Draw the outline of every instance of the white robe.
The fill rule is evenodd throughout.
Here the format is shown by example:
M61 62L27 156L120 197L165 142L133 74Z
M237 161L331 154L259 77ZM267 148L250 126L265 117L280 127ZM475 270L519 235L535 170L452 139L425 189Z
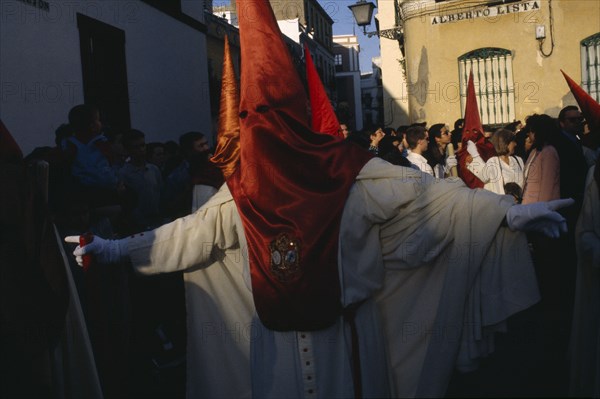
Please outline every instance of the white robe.
M339 239L339 270L343 306L367 300L358 310L357 319L364 397L404 396L442 396L454 367L473 368L477 358L490 352L494 343L490 332L499 328L507 317L535 303L540 298L524 235L499 227L511 200L482 190L469 190L458 179L442 181L412 169L394 166L376 157L363 167L345 205ZM239 215L227 187L223 188L196 213L128 241L132 263L138 272L149 274L185 270L186 298L188 317L188 352L187 397L352 397L350 328L340 319L333 327L313 333L268 331L258 320L252 298L245 239Z
M570 346L570 395L576 397L600 397L600 195L597 183L593 178L594 166L589 170L583 203L576 230L576 241L578 260L576 290Z

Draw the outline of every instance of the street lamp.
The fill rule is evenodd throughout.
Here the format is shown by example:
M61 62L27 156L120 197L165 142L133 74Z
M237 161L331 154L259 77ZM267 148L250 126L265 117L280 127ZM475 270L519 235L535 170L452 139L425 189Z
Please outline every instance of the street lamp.
M366 33L366 26L370 25L373 11L376 6L372 2L368 2L365 0L359 0L354 4L347 7L352 11L352 12L358 26L363 27L363 32L367 37L371 37L375 35L394 40L402 41L402 31L400 27L396 27L384 30L371 32Z
M364 34L367 34L366 30L366 26L370 25L373 12L374 8L376 8L375 4L371 2L367 2L366 0L358 0L358 2L348 7L352 12L358 26L363 27Z

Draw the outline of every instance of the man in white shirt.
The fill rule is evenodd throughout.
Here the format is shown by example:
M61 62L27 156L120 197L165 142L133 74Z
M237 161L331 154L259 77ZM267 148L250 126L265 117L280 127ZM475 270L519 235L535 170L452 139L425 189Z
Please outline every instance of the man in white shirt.
M413 126L406 131L406 139L409 146L409 150L407 158L413 165L423 172L433 176L434 175L433 170L427 161L427 160L422 154L427 150L429 139L427 131L423 126Z

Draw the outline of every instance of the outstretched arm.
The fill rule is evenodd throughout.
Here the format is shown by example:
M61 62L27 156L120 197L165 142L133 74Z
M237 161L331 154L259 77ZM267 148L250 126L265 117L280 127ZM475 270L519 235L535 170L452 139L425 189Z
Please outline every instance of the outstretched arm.
M92 254L98 263L112 263L129 259L137 271L144 274L152 274L172 272L183 270L208 262L215 247L224 250L238 246L237 223L237 210L226 187L202 208L193 214L176 220L154 230L138 234L119 240L105 240L96 236L90 244L83 246L78 246L74 252L78 263L82 264L83 255ZM79 236L66 237L67 242L79 242Z
M513 205L507 212L506 217L506 221L509 228L514 231L533 232L541 233L552 238L557 238L563 233L567 233L567 226L566 219L557 212L557 210L574 204L574 199L563 199L544 202L540 202L524 205Z
M77 263L85 269L84 260L85 256L93 256L96 262L105 264L121 262L128 259L128 245L129 237L117 240L107 240L97 236L93 236L93 240L85 245L78 245L72 254L75 256ZM67 236L64 240L68 243L80 244L81 240L81 236Z

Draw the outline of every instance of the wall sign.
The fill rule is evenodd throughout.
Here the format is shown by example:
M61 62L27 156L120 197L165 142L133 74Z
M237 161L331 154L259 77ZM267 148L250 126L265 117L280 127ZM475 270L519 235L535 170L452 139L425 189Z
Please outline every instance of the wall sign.
M455 22L465 20L469 20L478 18L495 17L502 15L539 10L540 8L540 0L535 0L524 2L499 5L491 7L470 10L451 14L434 16L431 20L431 25L435 25Z

